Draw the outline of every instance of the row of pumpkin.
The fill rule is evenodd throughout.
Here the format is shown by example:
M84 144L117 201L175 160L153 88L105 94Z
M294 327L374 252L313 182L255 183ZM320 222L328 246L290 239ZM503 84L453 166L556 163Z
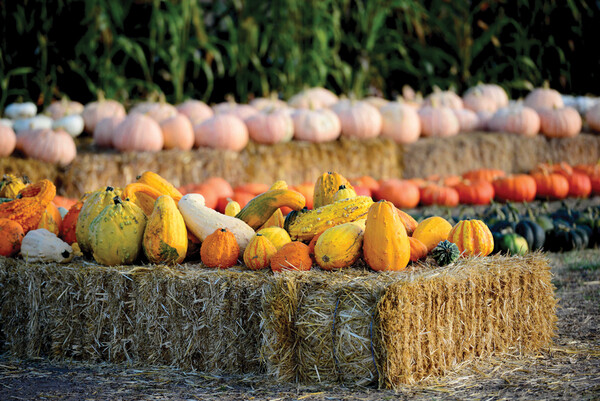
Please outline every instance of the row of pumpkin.
M322 269L331 270L350 266L361 256L373 270L403 270L411 260L416 261L432 254L439 265L448 264L459 256L488 255L493 249L493 237L486 225L478 220L460 222L454 227L443 218L435 216L418 223L409 215L386 201L374 202L370 197L355 195L348 180L336 173L325 173L316 181L313 211L306 209L304 196L287 188L286 182L278 181L267 191L255 197L243 209L232 202L225 215L206 207L201 194L182 194L162 177L146 171L134 182L121 189L108 187L86 195L63 216L54 218L49 208L55 196L55 186L48 180L22 186L15 198L0 204L0 226L2 255L12 256L19 252L26 261L69 262L78 249L102 265L119 265L139 262L143 254L150 263L178 264L197 253L205 266L224 268L238 264L240 258L249 269L270 268L275 271L290 269L309 270L315 261ZM284 219L280 208L285 206L294 209ZM453 242L439 245L449 237Z
M408 264L431 256L439 266L451 263L461 256L486 256L494 250L520 254L536 247L516 240L520 234L506 231L507 226L492 233L484 221L479 219L464 219L453 224L439 216L431 216L418 221L388 201L375 202L368 196L356 195L349 181L337 173L324 173L315 184L314 210L307 210L303 195L289 189L284 181L278 181L242 208L232 200L223 214L207 207L201 194L182 194L162 177L147 171L134 182L121 189L109 187L85 195L63 216L54 217L51 205L55 195L55 186L47 180L23 186L15 198L0 204L0 255L11 256L19 252L26 261L69 262L78 251L104 265L134 264L144 259L151 263L178 264L198 256L206 267L225 268L240 264L240 258L249 269L296 270L309 270L315 263L323 269L332 270L352 266L361 256L370 268L376 271L403 270ZM293 210L283 218L282 207L289 207ZM553 232L567 230L557 224Z
M557 91L547 88L534 89L524 100L510 103L506 93L499 85L482 84L468 90L462 98L452 91L436 91L419 102L414 99L390 101L382 98L368 98L360 100L341 99L333 93L323 88L310 88L285 102L275 98L258 98L246 105L228 101L211 107L199 100L189 100L177 106L162 101L138 103L127 112L123 104L113 100L100 99L87 105L67 100L53 103L42 115L37 115L37 107L32 103L10 104L4 114L10 118L0 120L0 156L9 156L16 148L29 157L67 166L76 156L76 147L72 138L85 132L93 136L94 143L99 147L114 148L122 152L174 149L189 150L195 147L207 147L237 151L244 149L250 140L264 144L273 144L293 140L324 142L335 140L340 137L362 139L381 137L403 144L413 143L421 137L447 137L475 130L486 130L532 136L541 133L549 137L571 137L580 133L583 123L579 112L574 107L566 106L562 96ZM590 100L585 116L590 129L600 131L600 103Z

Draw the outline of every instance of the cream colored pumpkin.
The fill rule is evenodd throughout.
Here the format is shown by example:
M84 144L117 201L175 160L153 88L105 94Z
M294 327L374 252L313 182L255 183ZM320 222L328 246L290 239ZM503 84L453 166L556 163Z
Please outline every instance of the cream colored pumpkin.
M543 110L539 112L540 118L540 130L545 136L553 138L565 138L577 136L581 132L582 124L582 120L578 111L571 107L565 107L563 108Z
M25 144L23 150L28 157L63 166L70 164L75 158L77 153L75 144L73 139L69 134L62 130L54 131L50 129L43 129L33 134Z
M389 102L379 109L382 116L382 122L381 137L391 139L400 144L409 144L417 141L421 134L421 124L419 116L415 108L407 105L402 102Z
M88 103L81 114L85 123L85 132L92 134L94 131L95 127L98 122L107 117L126 117L126 112L124 106L120 103L114 100L108 100L100 99L97 101Z
M194 127L195 142L195 146L204 146L216 149L226 150L230 150L238 152L245 148L249 140L249 136L247 128L244 122L239 118L232 114L226 113L222 113L208 119Z
M341 133L341 123L339 117L332 111L328 109L321 109L317 110L303 109L293 113L292 117L294 124L294 139L301 140L317 143L332 141L337 139Z
M188 117L180 113L178 113L171 117L160 121L160 127L163 133L164 145L163 144L164 149L172 149L189 150L193 147L195 139L193 127Z
M540 118L537 112L531 108L523 106L510 106L508 107L499 109L488 122L488 128L490 131L501 132L505 132L527 136L534 136L538 134L540 129Z
M210 106L203 102L199 100L190 99L176 106L177 110L182 114L188 117L193 126L200 123L213 116L214 112Z
M293 138L294 132L294 124L293 120L288 112L284 110L277 110L273 111L263 111L248 118L245 122L248 129L249 137L257 143L266 144L272 144L289 141Z
M377 108L365 102L359 101L341 101L330 107L339 117L341 124L341 136L346 138L363 139L375 138L381 133L382 119L381 114Z
M125 116L116 116L114 117L107 117L99 121L96 125L93 134L93 141L96 146L103 147L113 147L113 140L114 132L117 126L124 120Z
M460 130L459 122L452 109L445 107L440 107L424 106L419 111L419 115L421 123L421 136L444 137L450 137L458 134Z
M288 103L291 107L299 109L313 109L326 108L331 106L339 100L337 95L327 89L320 87L315 87L311 88L308 88L296 94L289 99Z
M115 129L113 139L113 146L117 149L123 152L142 151L147 151L154 152L159 151L163 148L164 140L161 128L155 120L143 114L134 113L127 116Z

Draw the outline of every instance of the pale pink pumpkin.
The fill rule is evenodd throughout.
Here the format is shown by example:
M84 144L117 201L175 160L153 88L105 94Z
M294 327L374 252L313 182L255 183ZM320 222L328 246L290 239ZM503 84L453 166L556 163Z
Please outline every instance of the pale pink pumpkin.
M342 129L341 134L342 137L358 139L364 139L375 138L381 133L382 119L381 114L377 108L363 101L345 101L334 104L331 108L338 116L340 120Z
M65 98L61 100L52 102L46 109L43 113L49 116L54 120L57 120L63 117L74 114L81 114L84 109L84 105L79 102L75 101L69 100Z
M437 90L426 97L424 101L423 106L447 107L453 109L460 109L464 108L463 102L460 96L458 96L455 92L451 91L443 91Z
M16 133L16 144L15 148L23 152L25 148L29 146L29 143L35 141L35 137L44 129L29 129L27 130L23 130ZM45 128L46 130L50 128Z
M0 125L0 157L6 157L12 154L15 149L17 141L16 135L14 131L11 127L1 124Z
M390 101L381 97L375 96L370 96L365 98L362 100L378 109L380 109L384 106L390 103Z
M459 122L460 132L471 132L477 130L480 124L478 115L474 111L467 109L452 109Z
M489 129L489 123L495 113L486 111L478 111L480 112L476 112L479 122L478 126L477 126L476 130L479 130L484 131Z
M382 117L382 122L381 137L391 139L400 144L407 144L416 142L420 136L421 132L421 123L418 113L414 107L407 105L403 102L390 102L379 109Z
M421 123L421 136L444 137L450 137L458 134L460 130L459 122L452 109L445 107L440 107L424 106L419 111L419 116Z
M254 115L260 113L257 109L247 104L241 104L229 101L227 102L223 102L213 106L213 110L215 115L224 114L231 114L235 116L244 121Z
M534 109L524 106L511 106L499 109L490 120L488 123L488 130L496 132L506 132L530 137L538 134L540 129L540 119L539 115Z
M41 129L37 130L30 134L30 138L24 145L24 153L29 157L62 166L70 164L76 158L76 146L72 137L66 131L62 130Z
M494 111L500 108L507 107L509 103L509 98L505 90L500 86L496 84L479 84L474 87L468 89L464 94L463 98L471 94L471 92L476 92L480 93L484 97L493 99L496 105L495 109ZM467 107L466 103L464 107Z
M263 111L249 118L245 121L251 139L258 143L265 144L272 144L289 141L293 138L294 132L294 125L293 120L289 113L285 110L276 110L274 111Z
M498 108L496 100L491 97L484 95L482 89L476 87L466 93L463 97L463 103L465 108L472 111L477 112L484 111L491 112L495 112Z
M310 109L327 108L338 102L338 96L326 89L321 87L312 87L304 90L291 97L287 102L290 107L301 109Z
M188 117L191 122L193 126L200 123L213 116L214 112L212 108L205 103L199 100L189 99L182 103L177 106L176 107L178 111Z
M136 113L128 115L115 129L113 137L113 146L121 152L142 151L147 151L154 152L159 151L163 148L164 142L162 131L158 123L153 119L147 115Z
M157 122L160 123L165 120L175 116L178 112L174 105L164 102L146 102L136 106L130 110L130 114L137 113L144 114L152 118Z
M598 101L595 106L591 107L586 113L586 121L591 130L597 131L600 131L600 101Z
M341 123L336 113L328 109L320 109L316 110L304 109L299 109L291 115L294 122L294 138L315 143L327 142L335 140L341 135Z
M90 134L92 134L98 122L107 117L125 117L126 113L124 106L120 103L114 100L108 100L100 99L97 101L86 104L82 113L81 114L85 123L85 131Z
M188 117L178 112L177 114L160 122L160 127L163 133L164 145L163 144L164 149L172 149L189 150L193 147L195 140L193 125L191 123Z
M233 114L227 113L217 114L194 127L195 141L195 146L203 146L225 150L241 151L247 144L249 140L249 136L247 128L245 124L240 118Z
M561 94L557 91L553 89L549 88L536 88L527 95L524 100L524 105L533 109L539 112L540 111L545 109L549 109L560 108L564 107L564 103Z
M540 118L540 130L546 137L557 138L562 138L573 137L577 135L581 132L582 124L582 120L578 111L571 107L562 107L564 108L550 109L546 109L539 112Z
M249 105L260 111L267 110L275 110L289 108L288 104L284 101L277 98L275 93L275 96L269 97L262 97L256 98L249 102Z
M115 117L108 117L101 120L97 123L93 133L93 141L96 146L103 147L113 147L113 140L114 132L117 126L124 120L125 116L117 116Z

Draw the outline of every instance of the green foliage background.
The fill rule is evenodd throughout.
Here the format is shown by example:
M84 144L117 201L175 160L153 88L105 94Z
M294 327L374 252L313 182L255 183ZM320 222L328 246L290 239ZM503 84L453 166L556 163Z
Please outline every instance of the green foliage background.
M455 0L171 0L0 0L0 108L17 99L32 100L41 105L65 95L83 102L95 99L100 90L108 97L126 102L163 94L169 102L177 103L191 97L211 102L222 101L228 94L240 101L274 93L285 99L307 86L325 86L337 92L361 96L378 93L390 98L398 95L404 83L427 94L434 87L453 88L459 92L478 82L498 82L516 97L548 80L553 87L567 93L600 93L600 58L597 40L600 36L600 2L581 0L497 0L477 1Z

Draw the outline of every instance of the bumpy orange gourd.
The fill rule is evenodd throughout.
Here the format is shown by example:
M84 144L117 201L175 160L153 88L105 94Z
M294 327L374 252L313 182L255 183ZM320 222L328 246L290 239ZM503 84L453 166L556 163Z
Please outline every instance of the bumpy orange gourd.
M142 243L145 254L150 262L154 263L177 264L183 261L187 253L188 241L187 231L183 217L179 211L173 198L168 195L162 195L156 200L153 211L146 224Z
M341 185L345 185L349 189L353 190L353 186L351 184L345 177L338 173L334 172L328 172L321 175L315 182L313 200L313 208L316 209L322 206L333 203L335 194Z
M312 265L312 260L309 254L309 249L307 245L301 242L296 241L285 244L282 248L278 250L276 254L271 257L270 265L273 272L279 272L283 270L294 270L307 271L311 269Z
M487 225L482 220L461 220L452 229L448 235L448 241L455 243L458 247L463 257L474 256L485 256L490 254L493 250L494 246L494 242L492 234Z
M22 227L25 234L31 230L36 229L40 219L45 210L56 194L56 188L51 181L45 179L21 189L15 200L0 204L0 218L6 218L18 222Z
M360 256L362 247L364 230L359 224L352 223L346 223L329 228L320 235L314 247L315 260L320 267L326 270L340 269L351 266Z
M19 223L5 218L0 218L0 255L9 257L15 255L20 249L22 240L24 236L24 232L23 229Z
M272 256L277 252L277 248L273 244L267 237L259 233L257 233L255 237L250 241L244 252L243 259L246 266L252 270L259 270L269 267Z
M427 256L428 252L427 246L421 241L413 237L409 237L410 247L410 261L414 262L418 260L423 259Z
M69 210L62 220L60 228L60 238L64 241L70 245L77 242L76 234L76 230L77 220L80 212L83 205L83 201L77 201Z
M219 228L205 238L201 246L200 252L202 263L208 267L225 269L234 266L237 262L239 256L240 250L239 246L233 233L225 228Z
M392 202L382 200L375 203L370 207L366 221L366 226L363 239L363 253L365 261L373 270L380 271L400 271L405 269L410 259L410 242L403 224L399 217Z
M432 216L420 222L412 236L417 239L418 239L426 245L429 253L439 242L447 239L448 235L452 228L452 226L448 221L441 217L437 216Z

